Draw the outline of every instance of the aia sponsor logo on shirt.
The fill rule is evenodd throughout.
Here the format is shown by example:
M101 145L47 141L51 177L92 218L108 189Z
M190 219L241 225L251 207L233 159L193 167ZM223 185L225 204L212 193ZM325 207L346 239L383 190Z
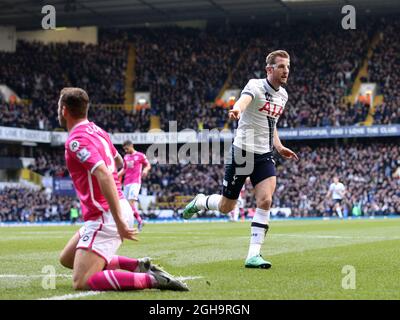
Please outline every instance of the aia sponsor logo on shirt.
M257 110L263 113L267 116L278 117L283 113L283 106L278 105L271 103L268 101L267 101L262 108L261 108Z

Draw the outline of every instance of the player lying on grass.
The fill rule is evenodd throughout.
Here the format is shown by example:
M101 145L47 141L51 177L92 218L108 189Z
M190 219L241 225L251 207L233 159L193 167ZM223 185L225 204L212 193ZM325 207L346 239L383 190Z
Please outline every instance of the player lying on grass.
M239 120L238 127L231 151L230 161L225 164L225 173L222 190L222 195L216 194L210 195L198 194L185 208L183 212L184 219L188 219L201 210L216 210L227 214L235 208L242 187L247 177L249 177L254 187L257 207L251 225L251 232L250 245L247 258L245 262L245 268L271 268L271 263L262 258L260 251L269 227L270 213L272 198L276 185L276 176L275 163L272 152L274 147L282 157L289 159L298 159L297 155L291 150L283 146L278 135L276 124L283 111L288 98L287 91L281 86L287 83L290 65L290 57L286 51L278 50L269 54L266 59L266 65L267 79L251 79L244 88L239 99L228 113L231 120Z
M87 117L89 105L89 98L86 92L79 88L65 88L61 91L58 106L58 116L60 125L68 129L69 136L65 144L65 153L66 163L81 203L84 226L71 238L61 254L60 261L63 266L73 269L73 288L77 290L133 290L151 288L188 291L187 285L179 281L152 263L149 258L135 259L115 255L124 239L137 240L137 230L133 228L134 219L131 206L122 194L120 183L117 176L116 161L122 166L122 158L113 145L108 134L92 122L88 121Z

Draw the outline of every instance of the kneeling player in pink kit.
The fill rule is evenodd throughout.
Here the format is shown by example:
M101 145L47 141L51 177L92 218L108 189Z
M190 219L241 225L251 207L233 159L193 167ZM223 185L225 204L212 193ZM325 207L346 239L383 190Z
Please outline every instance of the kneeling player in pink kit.
M147 159L145 154L135 150L132 141L125 141L123 144L123 148L126 153L123 160L124 162L123 168L118 172L118 177L124 176L124 193L125 197L129 202L132 207L135 217L138 223L138 228L140 232L143 226L143 222L138 211L136 207L141 186L141 181L142 177L146 177L148 173L151 168L151 166Z
M120 183L117 176L116 161L122 166L122 159L113 145L108 134L92 122L88 121L87 116L89 105L89 99L87 93L79 88L64 88L61 92L58 104L58 115L60 124L68 129L69 135L65 145L65 153L66 163L81 203L84 226L70 240L62 252L59 260L63 266L73 269L73 287L77 290L134 290L150 288L157 288L167 290L188 291L187 285L173 277L157 266L152 264L149 258L135 259L115 255L124 238L136 241L137 230L133 228L133 215L132 208L122 194Z

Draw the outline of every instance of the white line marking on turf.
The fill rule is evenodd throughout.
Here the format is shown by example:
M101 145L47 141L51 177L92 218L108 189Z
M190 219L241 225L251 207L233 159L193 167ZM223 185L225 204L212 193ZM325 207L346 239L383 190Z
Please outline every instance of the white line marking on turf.
M307 238L317 239L321 238L322 239L326 238L327 239L332 238L336 239L355 238L354 236L344 236L326 235L316 235L298 234L274 234L274 236L292 237L296 237Z
M70 294L59 296L55 296L47 298L41 298L37 300L66 300L79 298L84 297L97 295L105 292L103 291L89 291L87 292L83 292L75 294Z
M74 299L91 296L98 295L106 292L102 291L89 291L87 292L83 292L75 294L70 294L59 296L55 296L47 298L41 298L37 300L65 300ZM181 280L179 281L193 280L203 278L202 276L188 276L184 277L177 277L176 279Z
M177 280L182 281L191 280L200 279L204 277L202 276L189 276L185 277L176 277Z
M43 274L39 275L32 275L12 274L0 274L0 278L41 278L45 276L47 277L51 277L51 275L47 275ZM202 276L183 276L181 277L177 277L175 278L181 281L192 280L200 279L204 277ZM68 274L58 274L53 277L68 278L72 278L72 275Z
M52 277L54 276L52 275L43 274L39 275L31 275L13 274L0 274L0 278L43 278L45 275L48 279L48 277ZM57 274L53 277L68 278L72 278L72 275L68 274Z
M271 233L271 236L286 237L298 237L302 238L319 239L366 239L387 240L395 240L400 239L399 237L375 236L353 235L341 235L343 236L335 235L329 235L307 234L289 234L277 233L275 234Z

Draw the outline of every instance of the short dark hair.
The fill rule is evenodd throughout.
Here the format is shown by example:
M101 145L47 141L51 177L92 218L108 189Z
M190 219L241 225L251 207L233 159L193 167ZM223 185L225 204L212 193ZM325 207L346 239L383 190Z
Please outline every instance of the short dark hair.
M70 87L66 87L61 90L60 94L61 98L61 105L65 105L72 117L78 119L87 117L89 106L89 97L85 90L78 88Z
M133 146L133 145L132 141L128 140L127 140L123 142L123 147L126 147Z

